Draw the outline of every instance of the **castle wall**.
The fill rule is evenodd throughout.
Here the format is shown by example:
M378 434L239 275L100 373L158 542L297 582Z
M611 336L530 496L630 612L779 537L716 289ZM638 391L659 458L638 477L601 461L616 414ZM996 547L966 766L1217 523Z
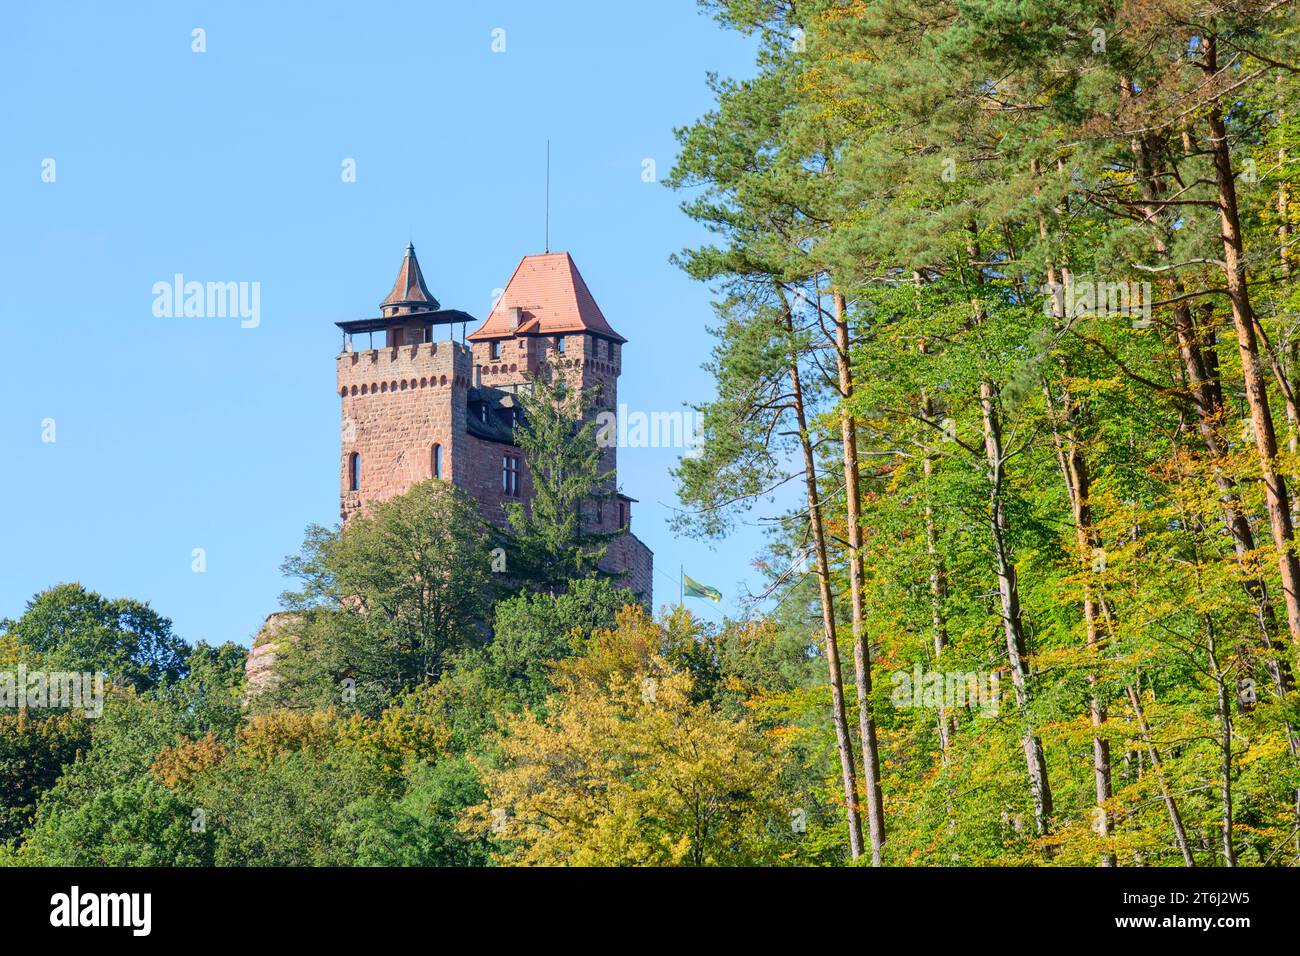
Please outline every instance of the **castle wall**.
M505 389L524 384L548 368L556 375L564 377L570 389L595 390L594 411L617 408L617 380L621 370L621 345L591 334L569 333L565 335L565 350L562 354L556 346L554 335L528 335L499 340L499 358L491 359L491 342L483 341L473 343L474 368L482 385ZM617 449L611 446L601 450L601 469L617 475Z
M531 477L521 451L517 447L483 439L473 435L463 434L465 470L462 476L457 476L457 485L477 502L483 517L503 528L507 523L506 506L510 501L526 502L531 498L533 491ZM503 469L502 457L508 455L518 458L520 463L520 497L508 497L504 494L502 473Z
M432 448L435 443L442 447L442 475L460 486L472 469L465 443L466 394L472 369L469 350L450 340L340 354L337 359L337 388L343 404L340 467L341 517L345 519L362 508L365 502L387 499L432 476ZM350 459L355 452L361 458L361 482L358 491L350 488Z
M478 375L480 384L486 387L505 388L520 384L538 374L542 350L539 340L529 335L517 338L498 340L499 355L494 359L491 354L492 343L487 341L473 342L472 347L474 367Z
M626 573L615 582L620 586L629 588L638 595L642 602L649 605L653 591L653 552L630 531L611 541L602 566L606 570Z

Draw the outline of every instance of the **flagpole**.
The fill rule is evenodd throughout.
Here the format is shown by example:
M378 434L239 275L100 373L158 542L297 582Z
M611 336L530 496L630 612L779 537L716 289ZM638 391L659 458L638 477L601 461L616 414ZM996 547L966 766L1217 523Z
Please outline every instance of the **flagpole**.
M684 564L679 565L679 606L684 608Z

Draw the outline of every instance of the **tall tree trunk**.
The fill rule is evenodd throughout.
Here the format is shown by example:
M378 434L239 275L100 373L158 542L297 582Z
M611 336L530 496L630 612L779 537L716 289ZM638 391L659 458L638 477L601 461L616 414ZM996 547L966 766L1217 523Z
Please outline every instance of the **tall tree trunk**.
M1093 567L1093 555L1100 544L1093 526L1090 502L1090 475L1087 462L1080 448L1076 431L1076 409L1068 390L1064 390L1059 427L1054 410L1050 384L1043 383L1047 410L1052 417L1053 436L1062 476L1070 503L1075 529L1076 546L1081 569L1087 576ZM1095 806L1095 830L1103 840L1110 838L1113 823L1108 805L1113 793L1110 748L1102 729L1107 719L1105 704L1100 694L1096 662L1088 668L1089 702L1089 717L1095 732L1093 738L1093 763ZM1090 577L1084 577L1083 609L1086 645L1094 659L1099 658L1103 641L1103 627L1099 611L1097 589ZM1063 267L1059 275L1055 265L1049 264L1047 271L1048 287L1054 289L1060 280L1067 287L1071 280L1070 271ZM1053 309L1057 323L1063 325L1067 318L1061 306L1062 299L1054 297ZM1101 855L1101 866L1114 867L1117 863L1114 853L1108 850ZM1045 217L1039 215L1039 237L1046 242L1048 233ZM1067 290L1064 301L1072 300Z
M1075 528L1075 541L1080 565L1086 576L1093 569L1093 555L1099 547L1099 540L1093 526L1090 503L1090 475L1086 459L1080 449L1074 423L1076 411L1070 395L1066 390L1059 415L1065 432L1053 420L1053 435L1061 471L1071 505ZM1093 738L1093 767L1096 821L1096 831L1104 840L1110 836L1113 824L1108 804L1112 796L1112 774L1109 742L1103 733L1107 717L1105 703L1101 696L1096 663L1088 668L1089 716L1095 732ZM1105 633L1096 586L1090 577L1085 577L1083 587L1083 608L1087 648L1094 657L1100 656ZM1114 867L1117 862L1113 851L1106 850L1101 857L1101 866ZM1044 393L1049 413L1053 413L1053 400L1049 386L1044 385Z
M1141 701L1139 687L1131 683L1124 688L1139 729L1139 737L1146 748L1153 772L1156 776L1162 799L1168 813L1175 841L1186 866L1195 867L1196 863L1191 851L1182 817L1164 771L1164 764L1159 751L1152 739L1152 733ZM1114 615L1103 591L1098 594L1098 602L1108 633L1114 634L1116 630ZM1138 755L1140 769L1141 751Z
M980 381L979 392L985 451L985 467L989 485L988 513L1004 634L1017 707L1023 724L1021 741L1035 816L1035 831L1041 836L1051 831L1053 804L1044 751L1040 739L1036 736L1028 709L1031 696L1032 673L1028 663L1016 568L1011 553L1005 507L1005 462L997 390L991 381L985 378ZM976 225L973 221L968 226L970 237L967 253L973 268L975 286L983 285ZM977 324L984 320L983 301L976 297L973 321Z
M931 487L935 457L927 450L922 461L925 500L923 509L927 559L930 602L933 658L935 669L941 669L943 652L948 643L946 612L947 583L945 566L938 542ZM948 760L952 739L952 720L946 707L942 705L938 708L937 720L939 739L944 761ZM919 401L919 414L927 421L934 422L936 407L927 389L922 389ZM913 271L914 285L920 290L924 283L920 272ZM923 339L918 346L918 352L923 355L928 354L928 343Z
M873 866L881 865L885 834L877 739L871 696L871 655L865 626L860 475L857 439L857 422L848 407L853 391L849 333L844 296L836 290L832 295L841 411L840 416L845 489L855 674L858 703L859 726L872 862Z
M855 860L862 856L863 846L852 741L847 722L832 589L823 515L817 485L815 457L808 429L798 357L793 348L793 319L787 305L785 320L791 343L790 362L790 376L793 402L804 463L809 522L815 550L824 633L824 647L832 695L832 714L836 735L845 799L851 856Z
M1218 748L1219 752L1219 784L1221 819L1221 836L1224 866L1236 867L1236 856L1233 834L1232 751L1232 727L1231 704L1232 696L1226 674L1218 662L1214 622L1205 614L1204 619L1207 637L1207 650L1209 670L1216 687L1216 710L1219 722Z
M1151 740L1151 731L1136 687L1130 684L1126 689L1128 699L1139 728L1139 736L1146 748L1171 824L1176 844L1187 867L1196 867L1195 859L1191 852L1181 815L1164 773L1163 763L1158 750Z
M1279 273L1283 286L1287 287L1291 279L1291 269L1288 245L1290 241L1289 212L1289 185L1284 177L1278 187L1276 210L1278 219ZM1296 413L1295 401L1287 404L1289 423L1289 451L1294 454L1300 451L1300 417ZM1293 377L1297 374L1297 365L1300 359L1294 334L1286 342L1289 370ZM1284 144L1278 148L1277 163L1279 169L1285 169L1287 162L1286 148ZM1278 114L1278 126L1284 126L1285 112L1282 99L1279 103ZM1297 390L1294 378L1291 391L1293 395ZM1293 525L1296 516L1293 509Z
M1276 620L1265 583L1254 565L1254 535L1234 480L1224 467L1228 453L1220 434L1225 414L1212 326L1198 329L1190 305L1183 299L1172 305L1173 327L1178 350L1197 420L1197 428L1211 460L1215 483L1219 489L1225 523L1242 569L1248 573L1244 583L1256 607L1256 619L1264 646L1271 649L1277 630ZM1130 143L1145 216L1155 227L1153 246L1158 257L1168 263L1170 257L1166 240L1167 219L1158 203L1160 186L1155 174L1148 137L1134 136ZM1165 287L1170 298L1181 296L1185 291L1182 281L1175 274ZM1283 693L1287 682L1274 665L1271 669L1275 685ZM1132 97L1131 83L1125 79L1122 88L1123 96Z
M923 477L925 486L924 523L928 570L928 580L930 600L933 659L935 669L942 669L943 653L948 643L946 616L947 576L942 555L939 548L930 485L933 473L934 457L927 452L923 460ZM952 743L953 721L946 707L941 705L938 710L938 730L943 759L947 760ZM921 395L921 415L932 422L935 411L933 402L927 392Z
M1226 413L1219 376L1213 328L1198 329L1191 308L1185 300L1173 304L1173 325L1179 353L1197 420L1198 431L1210 458L1223 509L1225 526L1228 530L1239 565L1245 573L1244 585L1255 607L1255 617L1265 652L1272 652L1278 627L1266 583L1258 572L1254 535L1236 484L1225 467L1228 451L1219 435ZM1140 190L1145 202L1144 214L1157 228L1154 240L1155 251L1162 260L1169 261L1169 253L1165 238L1165 218L1156 203L1159 187L1153 172L1150 147L1145 137L1135 137L1131 143ZM1274 691L1281 697L1290 691L1293 682L1290 669L1285 659L1279 660L1269 654L1266 666ZM1287 726L1288 745L1293 758L1300 759L1300 740ZM1174 297L1184 294L1183 283L1175 276L1167 286ZM1300 819L1300 790L1296 791L1297 818ZM1127 96L1131 91L1127 81L1123 87Z
M1255 316L1250 298L1244 256L1244 248L1227 132L1220 107L1216 103L1207 114L1209 148L1214 162L1224 255L1223 267L1232 314L1267 506L1270 529L1277 554L1284 602L1293 651L1300 650L1300 565L1295 554L1288 491L1284 477L1277 467L1277 441L1260 360ZM1216 40L1212 35L1208 41L1206 69L1212 72L1217 70Z
M1041 835L1051 832L1052 798L1043 748L1033 729L1028 710L1032 677L1027 658L1027 646L1024 635L1016 569L1011 558L1004 502L1005 484L1005 462L996 392L993 385L986 380L979 385L988 476L990 484L989 522L994 548L995 563L1004 633L1017 706L1023 723L1022 744L1034 808L1036 831Z

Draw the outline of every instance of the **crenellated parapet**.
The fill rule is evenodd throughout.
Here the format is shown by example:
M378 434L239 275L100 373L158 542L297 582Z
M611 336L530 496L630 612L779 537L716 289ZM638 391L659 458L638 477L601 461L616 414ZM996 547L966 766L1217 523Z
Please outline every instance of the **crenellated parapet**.
M344 351L338 355L336 363L336 384L341 397L382 394L391 391L401 391L415 388L450 387L469 388L473 363L470 349L453 341L445 340L359 351Z

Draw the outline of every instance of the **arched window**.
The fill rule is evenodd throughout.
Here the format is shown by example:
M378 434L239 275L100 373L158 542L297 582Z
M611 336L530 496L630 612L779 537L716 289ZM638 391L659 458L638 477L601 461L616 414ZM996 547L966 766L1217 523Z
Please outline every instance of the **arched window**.
M433 478L441 478L442 462L441 445L436 443L432 446L431 455L431 474Z
M361 482L361 461L359 453L354 452L349 455L349 465L348 469L349 477L349 489L352 491L359 491Z

